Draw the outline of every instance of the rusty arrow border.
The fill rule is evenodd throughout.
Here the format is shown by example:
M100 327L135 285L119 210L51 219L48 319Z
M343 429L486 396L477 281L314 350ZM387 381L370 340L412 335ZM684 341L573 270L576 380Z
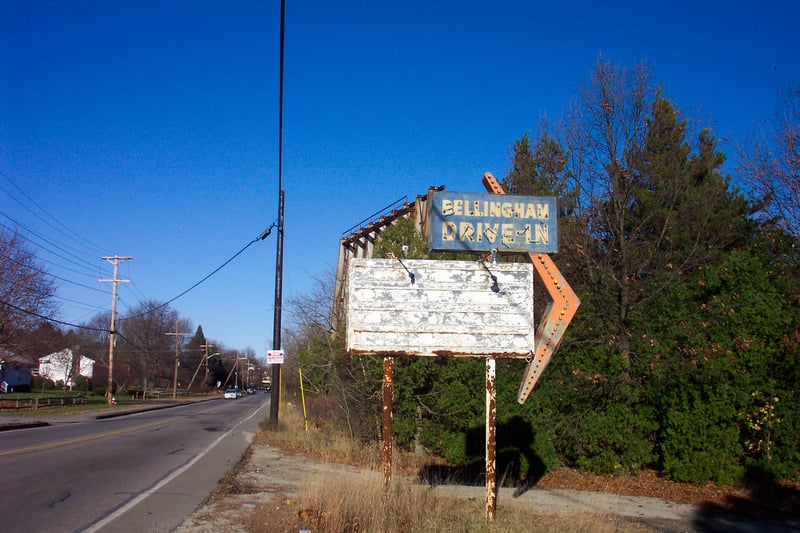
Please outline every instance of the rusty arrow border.
M519 404L524 404L561 342L565 331L580 306L580 300L565 279L549 255L542 253L530 253L528 254L536 272L543 283L551 300L546 309L535 335L534 348L529 358L519 390L517 400ZM492 173L486 172L482 178L482 182L487 191L494 194L507 194Z

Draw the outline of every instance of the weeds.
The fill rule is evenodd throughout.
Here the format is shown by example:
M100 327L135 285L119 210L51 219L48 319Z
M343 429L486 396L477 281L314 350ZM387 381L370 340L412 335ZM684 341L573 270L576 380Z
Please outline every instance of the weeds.
M418 483L415 477L403 474L418 471L430 458L395 451L395 473L389 486L385 487L380 471L380 451L378 445L367 446L354 442L343 434L318 423L306 431L300 413L287 409L277 427L265 426L256 437L256 443L265 444L318 459L324 466L305 477L295 494L283 494L278 505L273 501L258 506L245 520L246 531L252 533L292 532L309 531L315 533L408 533L440 531L473 532L590 532L594 533L648 531L634 524L621 523L607 516L580 514L561 516L543 516L517 508L499 506L495 522L487 524L485 520L485 502L481 499L438 495L426 485Z

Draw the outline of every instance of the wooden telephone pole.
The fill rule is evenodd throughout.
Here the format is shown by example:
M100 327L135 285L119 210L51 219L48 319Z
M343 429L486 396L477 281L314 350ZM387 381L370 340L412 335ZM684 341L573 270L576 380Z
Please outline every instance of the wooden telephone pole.
M174 365L173 388L173 399L177 399L177 382L179 363L179 350L180 338L184 336L188 335L188 333L179 333L179 321L176 315L175 332L170 332L166 333L166 335L175 337L175 356Z
M108 383L106 395L107 405L113 404L113 356L115 341L115 323L117 292L117 284L120 282L130 282L130 279L118 279L118 269L119 261L132 260L132 256L105 256L101 259L111 262L114 266L114 272L113 279L109 280L100 278L100 282L112 282L112 304L109 337Z

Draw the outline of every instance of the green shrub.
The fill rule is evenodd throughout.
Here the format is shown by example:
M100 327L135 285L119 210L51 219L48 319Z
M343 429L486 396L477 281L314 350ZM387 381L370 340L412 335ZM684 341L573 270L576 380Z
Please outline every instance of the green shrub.
M89 384L87 380L84 376L79 376L75 381L74 385L71 390L76 391L80 391L84 392L89 390Z
M536 433L534 437L533 450L534 454L539 458L544 466L545 472L553 471L557 469L561 466L561 462L558 456L554 441L553 434L549 431L541 431ZM523 473L527 468L522 468Z
M739 481L744 471L741 462L743 453L739 441L740 432L733 409L720 402L697 399L682 409L676 408L668 412L665 423L662 446L664 471L670 479L681 482L733 484Z
M581 469L600 474L620 474L638 471L655 461L654 442L653 434L657 426L645 413L649 410L642 406L637 409L633 406L618 403L609 405L603 410L590 411L584 414L572 438L578 440L574 444L575 456L571 458Z

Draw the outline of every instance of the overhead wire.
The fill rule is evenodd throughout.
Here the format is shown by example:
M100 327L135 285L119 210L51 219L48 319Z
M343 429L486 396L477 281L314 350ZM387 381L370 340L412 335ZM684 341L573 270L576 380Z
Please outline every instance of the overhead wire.
M64 278L54 274L50 273L43 269L36 266L26 265L7 255L0 252L0 257L1 257L22 267L28 268L40 274L77 286L90 290L104 294L111 294L110 290L105 290L95 287L90 286Z
M39 318L45 321L78 329L102 332L110 332L110 330L106 329L97 328L90 326L76 324L51 317L26 309L22 308L4 300L0 300L0 304L7 306L25 314Z
M90 285L52 272L71 273L81 278L96 280L99 273L102 277L102 269L84 259L86 253L98 253L103 249L80 235L61 222L39 204L16 183L7 172L0 170L0 176L14 189L12 191L0 180L0 191L23 208L28 213L51 229L56 231L59 236L55 239L40 232L8 213L0 211L0 215L15 225L13 228L0 221L0 226L13 234L18 234L36 255L36 264L35 272L68 285L105 295L110 294L109 290ZM53 299L96 308L94 304L65 298L56 294ZM39 266L43 264L49 268L45 269Z
M119 337L132 346L141 352L146 352L147 350L137 345L132 341L126 338L124 335L117 331L113 331L109 328L99 328L91 326L77 324L45 316L38 313L27 310L0 299L0 305L5 305L26 314L40 318L49 322L74 328L103 333L112 334Z
M37 255L37 260L81 276L94 277L91 266L83 259L5 212L0 211L0 216L4 217L28 233L24 240L49 254L59 258L74 266L84 270L78 270ZM6 172L0 170L0 175L21 195L52 222L48 221L6 189L0 185L0 191L7 195L38 219L60 234L69 238L72 242L79 243L92 249L92 253L106 254L102 248L70 229L37 203L16 184ZM119 320L131 320L154 312L167 306L188 293L206 281L234 260L253 244L268 237L277 225L277 220L264 231L209 274L174 297L144 313L121 318ZM0 300L1 304L46 321L74 328L112 333L108 330L74 323L46 316L21 308L10 303ZM35 271L60 281L107 295L109 291L87 285L50 273L39 267L34 267ZM54 295L55 299L95 309L102 309L101 307L91 304ZM18 230L0 222L0 226L16 234ZM31 235L55 249L63 253L57 252L45 245L31 238ZM143 298L145 296L137 285L136 289ZM127 309L132 309L131 305L122 302ZM70 245L70 249L80 253L80 251ZM135 345L120 335L126 342Z
M34 273L66 283L105 295L109 295L111 291L88 285L53 274L42 268L34 262L33 264L22 262L17 258L4 253L0 251L0 256L7 264L11 263L21 268L26 269ZM77 305L84 308L92 309L95 311L102 309L98 306L87 302L82 302L62 296L53 293L52 298L59 301ZM18 285L18 290L31 291L35 289ZM37 256L36 261L41 261Z
M260 235L251 241L226 261L206 276L176 296L168 300L160 305L140 314L122 318L119 320L129 320L150 314L158 310L167 306L203 283L231 262L252 245L269 236L276 223L274 223Z
M143 313L126 317L119 318L118 321L130 320L150 314L167 306L197 287L221 270L235 259L251 246L269 236L276 223L273 223L270 227L246 245L218 267L199 281L194 284L176 296L165 302ZM8 306L19 311L42 319L54 323L80 329L110 332L110 330L104 329L100 329L88 326L76 324L45 316L35 312L21 308L8 302L0 300L0 304Z
M125 284L129 289L131 293L135 295L138 300L143 301L147 299L147 297L144 293L139 287L133 279L131 279L130 283Z
M43 259L36 257L34 264L22 262L17 258L4 253L0 252L0 258L4 259L7 263L11 263L32 272L43 276L105 295L110 295L110 291L99 288L94 286L90 286L52 273L42 268L37 263ZM62 296L58 294L53 294L52 299L77 305L81 307L97 310L102 309L94 304L86 302L82 302ZM20 290L28 291L34 289L19 286Z
M55 266L57 268L77 274L85 277L89 277L93 278L95 274L89 274L88 271L80 271L63 265L50 260L46 258L41 256L41 254L37 254L37 261ZM0 226L13 233L14 233L15 229L8 226L0 222ZM26 244L37 245L33 242L24 235L20 235L25 241Z
M14 188L10 190L0 179L0 192L18 204L28 213L47 227L57 232L58 237L54 238L41 232L20 220L18 216L0 211L0 216L15 226L13 228L0 220L0 228L4 228L13 235L18 235L35 255L37 261L32 265L23 265L17 260L7 255L2 255L6 260L31 269L31 271L69 286L76 287L107 296L111 294L110 289L95 286L67 277L63 273L70 273L80 278L96 280L100 277L104 277L103 268L84 259L85 254L103 253L102 248L69 228L41 206L28 194L4 171L0 170L0 176ZM65 297L55 293L52 298L69 306L87 309L101 309L97 304Z
M16 191L48 218L54 222L54 224L50 222L38 214L6 189L0 186L0 191L4 192L12 199L37 218L63 235L92 249L93 253L97 253L100 255L107 255L106 251L101 247L82 236L61 222L42 207L29 195L4 171L0 169L0 175L9 183L13 186Z
M75 266L86 269L82 275L90 275L91 268L90 264L80 257L60 246L26 225L20 222L4 212L0 211L0 215L6 218L27 232L25 236L26 241L41 248L46 252L63 260ZM45 246L30 237L34 236L44 242L74 259L71 259ZM13 233L18 231L1 222L0 225Z

